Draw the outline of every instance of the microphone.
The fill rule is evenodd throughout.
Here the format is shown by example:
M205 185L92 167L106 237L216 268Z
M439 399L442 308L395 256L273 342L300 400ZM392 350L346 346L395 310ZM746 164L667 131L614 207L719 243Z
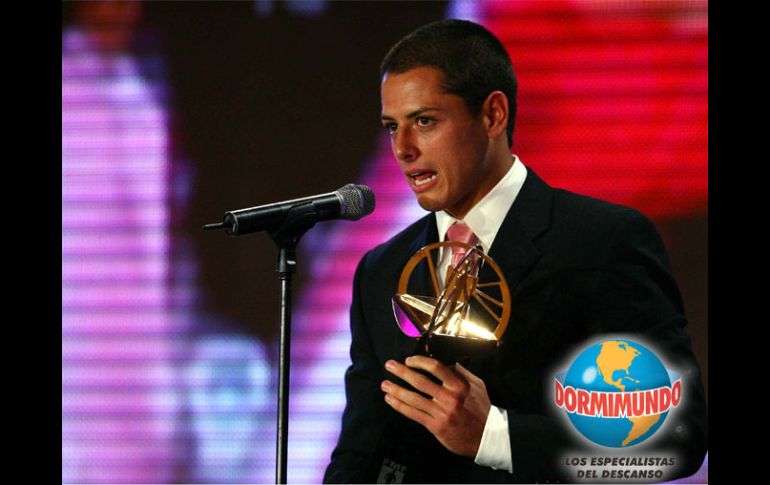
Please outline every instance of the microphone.
M357 220L371 213L375 207L375 198L371 189L366 185L346 184L337 191L249 208L226 212L222 223L207 224L203 226L203 230L209 230L223 228L228 235L235 236L264 231L272 231L286 224L292 224L294 218L304 224L314 224L315 222L336 219Z

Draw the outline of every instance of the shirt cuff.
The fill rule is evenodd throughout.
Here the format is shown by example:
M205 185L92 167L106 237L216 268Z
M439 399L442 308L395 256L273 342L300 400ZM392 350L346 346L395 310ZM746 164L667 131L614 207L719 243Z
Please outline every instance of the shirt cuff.
M474 460L476 464L489 467L496 470L501 469L507 470L509 473L513 473L510 439L508 421L507 410L491 405L488 417L486 422L478 452Z

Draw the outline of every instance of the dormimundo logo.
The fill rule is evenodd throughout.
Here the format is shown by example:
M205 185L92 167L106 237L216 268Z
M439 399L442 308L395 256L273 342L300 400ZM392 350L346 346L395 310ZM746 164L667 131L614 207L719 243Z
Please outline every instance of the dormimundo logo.
M566 373L559 374L554 381L555 388L554 399L555 405L564 410L577 431L592 442L609 447L621 448L636 445L651 437L662 425L671 409L679 405L682 395L681 379L678 374L668 371L657 356L644 346L629 340L613 339L594 344L582 351L572 363Z

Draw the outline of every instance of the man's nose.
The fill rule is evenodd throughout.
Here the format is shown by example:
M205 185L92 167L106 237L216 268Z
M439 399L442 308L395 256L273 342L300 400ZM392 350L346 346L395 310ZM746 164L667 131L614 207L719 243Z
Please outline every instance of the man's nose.
M404 129L398 129L394 135L393 142L393 148L396 158L401 161L408 162L413 161L419 156L419 151L416 146L412 130L406 128Z

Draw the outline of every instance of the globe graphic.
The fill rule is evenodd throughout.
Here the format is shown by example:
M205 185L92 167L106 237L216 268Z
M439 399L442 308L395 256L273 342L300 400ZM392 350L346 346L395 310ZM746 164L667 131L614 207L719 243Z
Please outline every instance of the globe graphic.
M614 392L618 393L648 390L671 385L671 379L667 370L657 356L647 348L635 342L627 340L608 340L589 346L575 359L567 371L562 384L587 391ZM570 420L576 429L585 437L595 443L608 447L623 448L639 444L654 434L666 419L669 411L659 414L637 417L598 417L567 413Z

